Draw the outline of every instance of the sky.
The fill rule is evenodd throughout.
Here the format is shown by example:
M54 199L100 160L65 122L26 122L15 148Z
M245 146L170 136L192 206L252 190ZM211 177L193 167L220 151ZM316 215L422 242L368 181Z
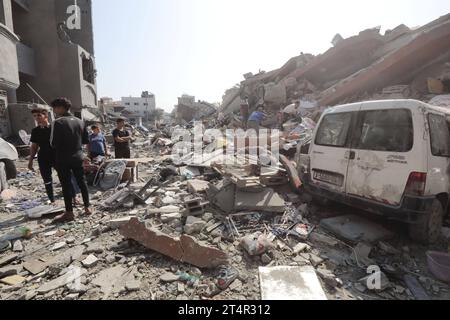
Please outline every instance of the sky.
M225 91L244 80L243 74L250 72L256 73L260 70L268 71L279 68L291 58L302 53L322 54L331 47L331 41L338 32L345 38L356 35L364 29L382 26L382 33L403 23L411 28L423 25L450 12L450 0L339 0L184 0L93 0L93 9L96 67L98 71L98 97L111 97L117 100L124 96L140 96L142 91L149 91L155 94L157 107L170 111L177 102L177 98L183 94L195 95L196 99L211 102L221 102Z

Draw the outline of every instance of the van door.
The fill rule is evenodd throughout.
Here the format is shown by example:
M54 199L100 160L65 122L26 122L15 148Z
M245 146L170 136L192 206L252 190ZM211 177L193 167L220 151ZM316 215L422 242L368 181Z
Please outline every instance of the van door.
M314 184L322 188L328 189L336 192L345 193L348 166L352 153L350 149L350 144L352 136L352 128L357 116L357 112L360 108L361 104L355 104L337 112L332 109L323 116L315 135L315 142L311 145L310 158L311 179Z
M419 152L424 133L420 129L423 125L423 120L418 120L416 134L413 125L413 112L417 113L416 119L423 119L423 115L419 115L415 108L382 109L374 103L363 107L359 114L352 143L352 147L355 153L355 158L349 161L347 188L348 195L361 197L397 207L401 202L411 172L426 172L426 150ZM413 151L416 143L418 152Z

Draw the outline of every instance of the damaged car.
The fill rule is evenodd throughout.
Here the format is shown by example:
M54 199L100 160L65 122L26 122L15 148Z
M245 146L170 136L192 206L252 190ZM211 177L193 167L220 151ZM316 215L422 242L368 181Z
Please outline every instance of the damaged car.
M408 224L411 238L422 243L433 243L439 239L444 219L449 213L450 175L450 109L432 106L416 100L386 100L356 103L330 108L323 114L314 133L312 141L306 154L299 149L298 162L299 169L306 191L316 197L340 202Z

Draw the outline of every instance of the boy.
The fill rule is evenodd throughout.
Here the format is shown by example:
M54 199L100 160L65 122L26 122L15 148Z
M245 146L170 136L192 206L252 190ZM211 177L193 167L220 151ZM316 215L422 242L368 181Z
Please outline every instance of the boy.
M104 136L101 132L100 126L94 125L91 128L91 129L93 133L90 135L89 140L89 158L94 159L100 156L104 157L108 156L108 151L105 137Z
M51 126L48 117L48 111L44 109L39 108L32 110L32 114L38 126L31 131L31 154L29 160L28 169L34 172L33 163L36 153L38 156L38 162L40 173L44 182L47 195L51 203L55 203L52 174L52 168L55 168L55 150L50 146Z
M129 131L125 129L125 120L120 117L117 121L117 126L115 130L113 130L112 134L114 138L115 156L116 159L131 159L130 141L132 141L131 135Z

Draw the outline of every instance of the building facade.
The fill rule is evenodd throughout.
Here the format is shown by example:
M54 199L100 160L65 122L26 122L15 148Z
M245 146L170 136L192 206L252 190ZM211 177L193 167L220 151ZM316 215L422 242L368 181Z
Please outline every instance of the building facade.
M20 105L38 103L47 104L57 97L67 97L72 101L74 113L81 118L83 109L97 109L96 71L95 66L91 0L0 0L0 90L7 94L0 95L0 108L13 108L16 104ZM11 118L7 120L0 118L0 128L4 127L2 123L15 121ZM17 132L8 132L13 135ZM5 110L4 114L10 115ZM0 132L2 136L6 132Z
M155 112L156 108L156 100L155 95L144 91L141 97L123 97L121 101L122 101L122 105L125 109L127 111L141 116L144 120L148 120L151 115Z

